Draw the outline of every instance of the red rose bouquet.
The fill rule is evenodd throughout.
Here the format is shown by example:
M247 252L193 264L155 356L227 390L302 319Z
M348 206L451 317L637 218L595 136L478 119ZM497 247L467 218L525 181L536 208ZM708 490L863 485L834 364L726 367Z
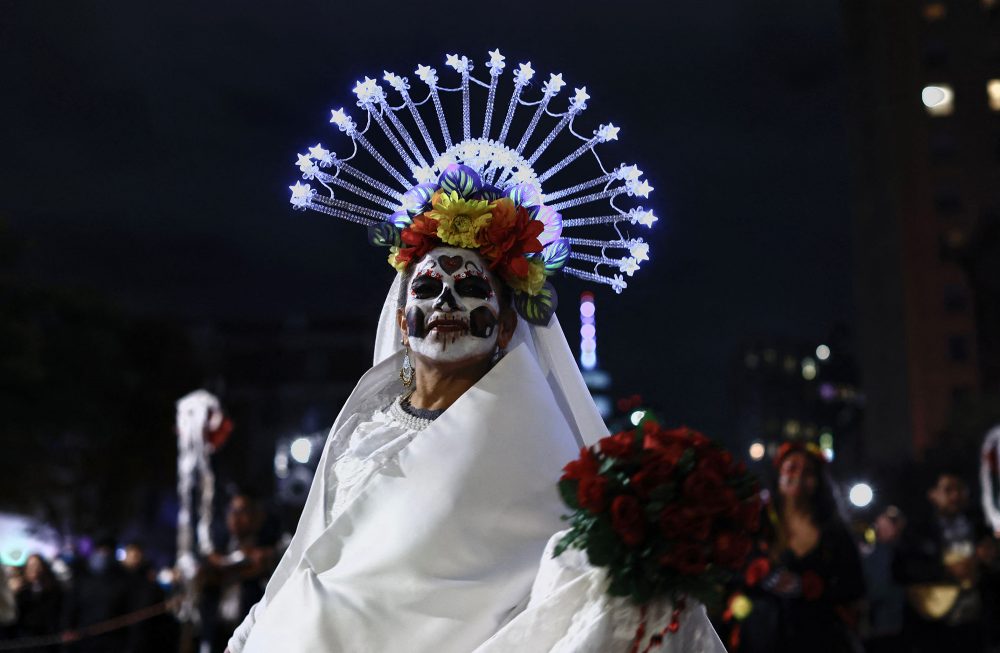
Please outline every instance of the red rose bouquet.
M724 584L742 567L752 545L751 533L756 530L760 507L757 481L727 451L698 432L687 428L665 429L649 418L640 427L606 437L593 447L581 449L580 457L566 465L558 489L572 512L567 518L572 526L555 550L557 556L570 547L584 549L592 566L607 568L610 595L626 597L641 607L653 599L669 598L679 607L688 595L707 605L721 604ZM669 631L676 630L677 609Z

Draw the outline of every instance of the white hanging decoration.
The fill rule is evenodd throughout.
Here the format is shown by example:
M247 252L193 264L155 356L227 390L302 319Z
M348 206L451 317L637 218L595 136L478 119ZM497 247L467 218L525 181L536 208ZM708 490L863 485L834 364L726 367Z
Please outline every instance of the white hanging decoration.
M1000 499L996 483L1000 478L1000 425L996 425L987 435L982 446L980 473L982 504L985 516L992 528L994 533L1000 533Z
M211 536L215 479L209 458L228 436L231 424L224 414L218 399L206 390L196 390L176 402L176 431L178 439L177 484L179 503L177 522L177 568L181 583L183 597L178 616L183 621L198 622L197 593L194 580L199 568L198 559L214 552Z

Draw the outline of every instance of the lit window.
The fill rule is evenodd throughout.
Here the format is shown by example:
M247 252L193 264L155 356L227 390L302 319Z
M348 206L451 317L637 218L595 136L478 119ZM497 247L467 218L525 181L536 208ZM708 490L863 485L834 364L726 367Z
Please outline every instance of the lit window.
M922 101L930 115L935 117L952 115L954 108L954 93L951 86L944 84L926 86L923 90L921 96Z
M993 111L1000 112L1000 79L992 79L987 82L987 91L989 108Z
M925 5L923 9L923 15L928 22L933 22L941 20L945 18L947 14L947 8L945 4L940 2L932 2Z

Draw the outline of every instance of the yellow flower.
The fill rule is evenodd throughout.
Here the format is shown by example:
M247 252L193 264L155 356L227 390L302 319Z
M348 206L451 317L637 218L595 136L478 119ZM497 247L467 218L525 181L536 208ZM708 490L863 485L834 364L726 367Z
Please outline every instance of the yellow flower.
M504 279L513 290L526 293L532 296L537 295L544 285L546 277L544 265L542 259L533 259L529 261L529 270L527 275L523 277L519 277L511 275Z
M461 198L456 191L437 196L433 204L433 209L428 216L438 221L437 236L444 242L454 246L472 249L478 248L480 244L476 236L478 232L489 224L491 217L489 203L484 200L473 200Z
M730 609L734 618L738 621L741 621L747 618L752 611L753 605L750 599L745 594L738 594L732 598L730 605Z
M390 247L390 253L388 257L388 261L390 265L400 272L404 271L407 265L407 261L399 261L397 258L397 254L399 251L399 247Z

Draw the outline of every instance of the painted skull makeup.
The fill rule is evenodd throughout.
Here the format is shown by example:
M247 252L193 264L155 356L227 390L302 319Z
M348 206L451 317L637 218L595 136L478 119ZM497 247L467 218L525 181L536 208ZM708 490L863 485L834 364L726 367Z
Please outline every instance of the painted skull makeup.
M408 288L404 310L410 347L416 353L435 360L453 362L489 355L495 349L498 335L500 306L497 294L497 282L477 252L455 247L442 246L431 250L416 264Z

